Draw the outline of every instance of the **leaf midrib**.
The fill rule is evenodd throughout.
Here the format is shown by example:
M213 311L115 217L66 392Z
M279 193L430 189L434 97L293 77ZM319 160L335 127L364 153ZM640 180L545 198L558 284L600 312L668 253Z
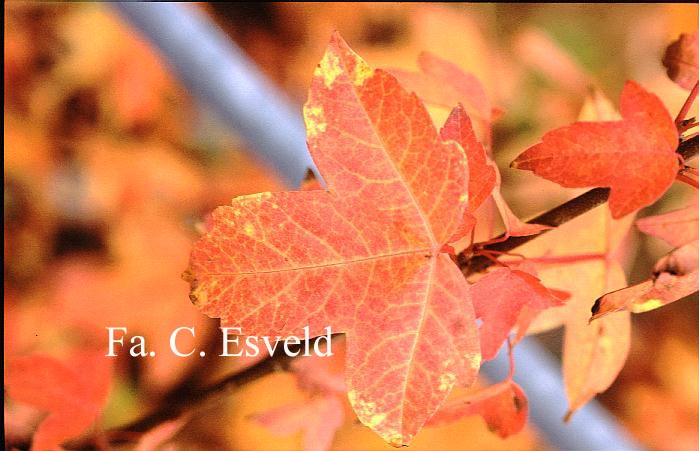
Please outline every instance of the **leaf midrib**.
M240 276L247 275L270 274L323 268L328 267L340 266L369 261L415 254L421 254L427 257L432 257L430 253L432 252L432 248L418 248L399 252L376 255L366 257L313 265L306 265L302 266L278 269L235 273L231 272L211 273L207 273L208 276Z
M421 220L424 229L429 239L430 244L432 248L430 251L438 250L441 246L437 241L426 217L412 191L407 181L399 170L391 156L386 150L388 147L376 129L374 124L368 114L365 106L361 100L354 83L348 79L350 88L368 123L374 135L379 142L384 153L393 170L397 177L401 182ZM340 60L343 64L344 74L347 74L347 66L344 60L344 55L340 55ZM374 69L375 76L377 69Z

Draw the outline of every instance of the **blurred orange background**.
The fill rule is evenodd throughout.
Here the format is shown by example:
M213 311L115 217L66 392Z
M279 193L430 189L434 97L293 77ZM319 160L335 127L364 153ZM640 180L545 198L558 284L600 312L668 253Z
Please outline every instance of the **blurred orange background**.
M209 211L238 195L284 189L282 182L254 156L239 137L185 90L156 51L107 4L64 4L11 2L5 4L4 208L5 358L39 352L63 357L76 348L103 349L106 344L105 326L123 326L166 348L170 332L181 325L197 327L199 346L215 347L217 321L205 317L188 302L188 285L179 277L187 265L190 247ZM505 112L494 128L493 154L502 171L504 193L516 214L526 219L571 198L571 192L524 172L507 169L511 160L548 130L575 121L591 83L615 102L625 80L634 79L661 98L674 115L688 94L668 79L660 62L665 47L681 33L697 29L698 5L350 4L345 3L189 4L207 13L287 95L300 111L314 68L335 28L373 66L416 70L417 55L425 49L454 62L481 79L494 105ZM630 358L617 381L600 399L642 444L657 450L699 449L699 303L685 301L636 317ZM252 415L307 397L292 374L279 372L249 384L196 413L169 441L170 449L300 449L304 440L300 433L281 438L251 419ZM179 358L166 354L144 362L123 356L117 362L113 387L104 416L104 428L118 427L143 415L184 378L210 382L250 363L233 359ZM546 449L550 447L530 423L522 433L503 441L489 431L480 417L469 417L449 425L423 429L410 449ZM345 418L331 449L392 449L356 420L345 398ZM28 443L42 412L5 399L6 444ZM661 242L635 234L632 244L637 253L626 269L631 283L647 278L654 261L670 249ZM677 183L660 203L642 212L646 215L677 209L697 194ZM560 352L560 333L550 332L542 338L553 351ZM442 122L448 111L430 111Z

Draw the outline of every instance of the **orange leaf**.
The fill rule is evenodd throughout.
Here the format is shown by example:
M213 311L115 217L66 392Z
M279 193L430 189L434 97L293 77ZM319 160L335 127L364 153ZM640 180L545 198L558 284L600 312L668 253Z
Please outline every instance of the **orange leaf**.
M480 361L476 324L465 278L449 256L440 252L459 226L468 202L467 157L457 144L442 142L421 100L405 91L388 72L371 69L336 33L316 70L304 111L310 152L329 190L257 194L234 199L231 206L219 208L213 213L209 232L194 246L187 276L192 284L191 298L206 314L221 318L222 326L238 326L249 335L298 335L306 325L313 336L323 334L327 326L347 335L346 379L349 399L360 420L393 445L407 444L445 399L457 379L472 383Z
M670 45L667 48L662 61L667 70L668 77L684 89L691 90L699 79L699 31L687 34L683 33L679 38Z
M469 176L469 203L460 230L455 234L454 239L462 237L472 230L476 222L474 214L477 209L491 194L499 211L505 226L507 236L522 236L536 234L551 227L535 224L527 224L516 217L500 194L500 175L496 165L489 159L483 147L476 137L470 119L462 105L458 105L452 111L440 133L443 140L452 140L458 142L465 152L468 160Z
M529 322L533 313L549 307L562 304L559 298L553 295L535 276L520 270L512 270L508 268L500 268L488 274L471 286L471 294L476 316L483 321L480 328L480 334L481 352L483 360L489 360L495 357L500 347L522 314L527 316Z
M463 417L476 414L481 415L486 422L490 430L505 438L522 430L526 422L528 411L528 403L525 393L513 380L509 379L505 381L488 387L475 393L450 400L429 420L429 425L437 425L458 420Z
M621 96L621 121L580 122L548 132L542 137L542 142L528 149L514 160L513 167L532 171L538 175L566 187L611 187L609 203L614 218L619 218L655 202L672 184L679 168L676 150L678 143L678 134L672 119L660 100L631 80L626 85Z
M469 199L468 204L468 212L473 213L490 194L495 186L496 180L496 171L493 164L489 162L483 146L478 142L469 117L462 105L458 105L452 111L440 132L443 141L452 140L460 144L467 156L469 173L468 188Z
M565 324L565 337L563 353L563 369L570 415L598 393L605 390L614 381L622 367L628 353L630 341L630 319L628 314L619 315L600 325L588 325L589 311L594 299L605 293L626 286L626 279L619 259L622 254L623 244L633 219L633 214L619 221L611 219L608 205L595 208L519 248L519 252L536 262L537 275L545 285L564 287L572 295L565 305L544 310L535 319L531 326L531 330L542 331ZM587 98L580 115L582 120L599 120L608 121L616 116L605 97L596 91Z
M631 322L628 312L610 316L589 324L586 317L589 304L574 304L566 325L564 344L563 375L570 407L566 415L567 421L574 412L598 394L606 390L616 378L624 364L629 351ZM623 270L618 266L608 265L605 286L616 287L626 285Z
M8 363L5 378L5 385L8 395L16 401L26 403L49 412L48 416L40 424L33 437L32 450L56 449L65 440L79 436L93 423L100 413L108 395L111 383L112 361L101 353L85 352L74 356L66 364L50 356L38 355L15 358Z

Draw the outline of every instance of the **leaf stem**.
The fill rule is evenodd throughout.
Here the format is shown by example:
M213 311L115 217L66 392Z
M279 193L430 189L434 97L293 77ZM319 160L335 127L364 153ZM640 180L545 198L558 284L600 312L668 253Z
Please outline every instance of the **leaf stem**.
M681 173L677 175L676 179L697 189L699 189L699 181L693 179Z
M699 81L696 82L685 102L679 112L675 120L676 125L680 131L683 131L685 127L683 123L686 116L694 101L699 93Z

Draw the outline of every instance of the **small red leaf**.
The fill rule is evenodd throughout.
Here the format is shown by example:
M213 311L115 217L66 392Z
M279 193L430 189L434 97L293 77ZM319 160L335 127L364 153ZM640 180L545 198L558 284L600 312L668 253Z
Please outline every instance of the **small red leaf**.
M668 77L680 86L688 90L692 89L699 79L699 31L687 34L681 34L679 39L670 44L667 48L662 61L667 70Z
M478 414L485 420L490 430L505 438L522 430L526 422L528 414L528 401L526 395L519 385L509 379L503 382L490 386L473 394L449 400L429 421L428 425L437 425L455 421L466 416Z
M670 187L676 177L679 165L675 151L678 145L678 132L670 115L659 99L630 80L622 92L620 110L623 119L619 121L591 122L580 122L548 132L542 137L542 142L528 149L514 160L513 167L532 171L538 175L566 187L611 187L609 204L614 218L619 218L654 202Z
M5 384L8 396L19 402L26 403L49 412L48 416L42 421L34 435L31 449L40 451L57 448L65 440L79 436L95 421L105 403L110 389L112 364L111 360L100 353L86 352L74 356L66 363L49 356L37 355L15 358L9 362L6 369Z
M453 140L460 144L465 153L468 160L469 179L468 190L469 195L468 202L468 212L473 213L490 194L495 186L496 180L496 171L493 164L489 162L484 148L477 139L473 129L471 121L463 106L457 105L452 111L440 132L441 138L446 141Z
M531 320L533 313L552 306L562 305L562 301L541 284L536 277L524 271L505 268L500 268L488 274L471 286L471 294L476 316L483 321L480 328L481 353L484 360L488 360L494 358L503 342L523 313L527 319L524 323L526 327ZM524 331L520 330L517 335L523 335Z

